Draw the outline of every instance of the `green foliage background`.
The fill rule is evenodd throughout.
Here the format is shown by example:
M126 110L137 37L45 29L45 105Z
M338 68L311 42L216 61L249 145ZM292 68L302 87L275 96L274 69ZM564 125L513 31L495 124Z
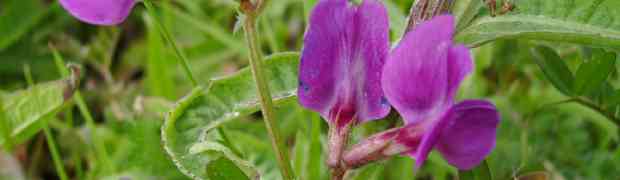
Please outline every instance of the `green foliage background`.
M116 27L97 27L80 23L61 8L57 1L35 0L2 0L0 4L0 93L2 122L12 122L3 128L11 129L18 120L11 119L10 113L20 113L36 117L37 123L29 123L27 132L17 132L11 143L2 143L7 152L0 154L0 179L58 179L43 133L36 130L49 125L59 147L63 165L72 179L117 179L122 176L140 179L187 179L164 150L160 131L166 113L175 107L175 102L194 91L179 66L172 51L162 39L143 6L138 5L126 22ZM508 14L492 18L479 0L460 0L456 13L460 19L457 40L474 48L476 69L460 89L458 99L481 98L491 100L498 106L502 116L496 148L486 161L494 179L508 179L534 173L545 173L553 178L576 179L607 179L620 176L620 153L618 123L620 96L619 68L620 30L620 0L515 0L516 9ZM262 179L280 179L279 173L260 114L255 106L204 105L216 98L226 100L254 92L244 84L247 75L233 74L248 65L247 51L242 32L236 32L238 2L231 0L155 0L161 19L190 58L191 68L205 88L212 78L225 76L234 80L218 84L213 93L220 94L203 96L191 106L199 118L219 117L226 120L220 124L226 135L212 132L204 135L214 142L225 144L236 156L252 164ZM324 164L327 125L317 114L301 108L292 98L278 104L278 124L290 153L295 174L301 179L328 179L328 171ZM311 0L272 0L258 23L264 55L300 51L308 13L315 2ZM65 61L82 65L80 90L96 122L97 133L90 134L82 115L73 101L63 102L58 96L48 97L27 95L43 88L49 94L61 95L64 85L49 46L57 48ZM351 172L350 179L414 179L412 160L403 156L372 164ZM454 179L458 171L451 167L436 153L432 153L429 160L415 176L422 179ZM411 0L384 0L390 14L392 39L395 43L402 34ZM354 130L353 140L357 141L375 132L400 125L397 117L362 125ZM296 78L285 69L274 73L284 75L271 77L282 84L275 89L283 90L295 85ZM233 172L236 166L224 158L211 159L220 165L209 168L215 172ZM14 99L23 100L24 104L43 107L20 112L7 104ZM92 139L102 142L109 157L107 162L92 149L96 145ZM29 68L36 86L29 86L24 74L24 66ZM219 151L201 157L229 156ZM209 177L234 178L225 174L209 174ZM295 64L295 58L289 58L281 67ZM242 113L228 118L224 114L238 111ZM199 121L191 126L202 128L206 123Z

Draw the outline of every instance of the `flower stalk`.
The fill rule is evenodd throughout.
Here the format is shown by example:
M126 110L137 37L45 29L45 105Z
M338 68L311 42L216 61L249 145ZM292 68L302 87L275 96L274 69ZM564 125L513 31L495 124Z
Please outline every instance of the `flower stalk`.
M273 105L272 98L267 81L264 75L262 58L258 37L258 33L256 28L258 17L264 5L265 1L259 0L253 2L249 0L242 0L240 8L241 12L246 16L243 22L243 28L247 45L249 49L249 60L252 73L258 90L258 94L264 121L270 137L272 147L275 151L277 160L283 179L290 180L294 179L287 150L283 145L279 131L275 122L275 114L273 110Z
M331 125L329 130L328 143L328 149L329 147L327 163L331 170L332 180L338 180L343 179L346 174L349 168L343 163L342 164L342 159L343 153L347 145L351 128L354 123L348 123L342 127L338 127L338 125Z

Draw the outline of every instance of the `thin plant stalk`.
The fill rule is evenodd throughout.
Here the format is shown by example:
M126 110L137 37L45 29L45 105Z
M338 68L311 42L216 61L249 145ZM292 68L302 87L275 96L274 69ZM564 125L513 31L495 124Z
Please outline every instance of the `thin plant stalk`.
M155 24L156 24L157 28L163 37L166 42L172 47L177 58L182 66L184 71L186 75L190 80L194 88L199 85L189 65L189 61L187 57L183 51L179 47L175 41L174 41L170 32L157 16L154 8L150 0L144 0L143 2L146 8L147 12ZM231 149L234 152L238 155L241 155L240 151L231 143L222 129L218 126L217 130L220 134L225 142Z
M101 167L105 167L110 168L113 173L115 171L115 167L112 163L107 153L105 148L105 144L101 140L96 138L97 136L96 130L97 131L94 119L91 114L79 90L76 89L73 95L73 98L81 114L85 120L87 128L90 129L90 135L91 140L94 145L95 152L100 160L103 164ZM66 67L63 59L56 49L54 47L50 46L53 52L54 59L58 70L61 73L62 77L69 77L70 75L69 69Z
M272 98L262 67L262 57L258 37L258 33L256 27L259 14L265 2L266 1L257 1L253 3L249 0L243 0L241 3L241 11L245 14L245 18L243 22L243 28L247 45L249 49L249 60L253 76L258 90L258 94L264 121L271 140L271 144L277 158L277 162L282 174L283 179L290 180L294 179L294 177L287 150L283 145L280 134L275 121L275 114L273 110L273 105Z
M68 180L68 177L63 165L62 160L62 159L59 154L59 152L52 134L48 124L45 124L43 128L44 132L50 152L51 153L53 162L58 175L61 180ZM24 68L24 72L25 78L27 82L30 87L34 87L34 80L33 80L29 65L25 65ZM50 120L52 119L47 119Z
M61 180L68 180L68 177L66 173L60 156L55 142L50 129L48 125L44 126L44 131L47 141L48 147L52 156L53 161L57 172Z
M173 49L175 53L175 54L180 62L186 75L190 80L192 84L193 88L194 87L198 86L198 83L193 74L190 68L188 59L187 57L172 38L172 36L168 29L160 21L157 17L157 15L153 6L151 2L151 0L144 0L143 2L146 8L147 12L151 17L157 26L160 32L164 38Z

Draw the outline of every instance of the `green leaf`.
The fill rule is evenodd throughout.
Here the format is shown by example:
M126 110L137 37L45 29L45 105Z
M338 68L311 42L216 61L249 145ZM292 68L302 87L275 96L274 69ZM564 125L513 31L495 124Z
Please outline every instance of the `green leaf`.
M4 130L8 130L10 133L4 132L1 134L8 134L12 143L20 143L26 140L43 128L46 119L57 112L65 102L66 98L70 96L73 90L69 82L65 80L57 80L59 81L54 81L35 85L27 89L14 92L2 95L0 105L4 115ZM7 141L3 135L0 139L0 144L3 144Z
M146 118L143 116L138 116L138 120L112 121L101 127L110 129L109 137L104 136L99 138L108 144L107 148L110 152L112 161L121 172L131 174L136 173L140 175L144 175L144 177L135 177L131 179L188 179L177 169L174 164L168 157L160 144L161 137L159 131L163 122L163 118Z
M307 117L311 117L309 122L303 122L308 124L307 131L298 131L295 142L293 164L295 170L295 174L301 179L321 179L322 173L321 169L325 169L322 157L322 148L320 136L320 126L321 120L316 113L310 112L305 112L301 114Z
M492 180L493 178L490 168L486 160L485 159L482 163L473 169L466 171L459 171L459 180Z
M213 142L203 141L192 146L189 151L189 155L199 156L200 160L205 160L210 161L206 164L205 171L207 179L240 179L238 180L247 179L260 179L257 170L248 162L238 157L227 147L219 143Z
M14 43L18 40L39 22L44 16L47 12L43 5L42 1L38 0L8 0L0 2L0 36L3 38L0 38L0 52L6 48Z
M455 15L457 23L457 32L458 32L468 26L479 12L480 10L483 6L483 1L481 0L458 0L460 1L456 1L453 10L453 14Z
M576 73L575 80L575 84L574 91L579 95L583 95L591 92L600 88L614 69L615 67L615 59L616 61L615 53L608 53L601 50L595 52L593 59L586 61L580 65Z
M560 91L565 94L570 96L574 94L572 90L574 78L571 72L567 66L564 62L554 50L548 47L543 46L539 46L532 49L532 53L535 61L541 69L549 81Z
M208 172L211 163L216 162L217 158L226 158L230 160L245 173L246 177L251 179L256 176L248 171L246 165L227 150L225 146L219 145L212 149L214 140L208 138L209 132L221 124L252 113L259 111L258 95L250 69L246 68L234 75L212 80L208 88L200 87L194 89L191 93L181 100L177 104L168 114L162 132L162 139L166 150L180 170L187 175L196 179L209 179L217 175ZM264 65L265 75L269 82L276 106L281 103L295 101L295 96L297 85L297 80L299 57L298 53L283 53L266 57ZM219 153L204 153L205 150L214 151ZM219 163L225 163L222 159Z
M456 40L473 47L498 39L506 38L546 40L584 44L600 47L605 47L616 48L620 47L620 11L615 10L620 6L620 1L610 0L520 0L514 1L516 9L513 12L495 17L490 17L488 14L476 20L457 35Z
M348 173L349 174L345 176L350 178L352 180L378 180L382 179L381 177L382 173L385 169L385 164L379 163L372 163L368 165L367 165Z

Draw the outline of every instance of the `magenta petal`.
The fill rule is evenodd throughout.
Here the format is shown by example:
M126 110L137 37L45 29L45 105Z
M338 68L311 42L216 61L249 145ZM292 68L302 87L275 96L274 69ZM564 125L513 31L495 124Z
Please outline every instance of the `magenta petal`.
M300 103L305 107L317 111L328 121L345 120L337 124L343 124L353 119L364 121L382 118L388 114L390 106L384 101L381 86L381 73L389 48L389 27L387 13L383 5L375 0L366 0L357 7L344 0L323 0L317 4L311 14L309 26L304 38L304 46L301 59L298 94Z
M442 131L441 136L436 146L439 151L446 160L452 165L463 170L468 170L478 165L495 147L496 135L496 131L499 121L499 114L494 105L486 101L476 100L466 100L454 106L449 114L444 121L448 121Z
M97 25L114 25L122 23L127 17L136 3L134 0L59 0L60 4L71 14L80 20L87 23Z
M486 101L478 100L467 100L453 106L424 135L420 144L415 151L410 153L416 161L416 168L420 167L428 157L428 153L435 147L439 150L445 159L452 165L460 169L467 170L472 168L479 164L491 151L495 145L496 131L499 121L499 115L494 105Z
M454 32L454 18L451 16L439 16L422 23L414 30L407 34L389 56L388 60L384 68L382 80L383 88L387 98L391 103L405 119L406 123L415 123L423 119L432 119L447 108L452 102L452 93L458 88L458 83L462 78L459 74L467 74L461 72L469 72L472 66L464 67L460 64L466 64L463 58L463 49L459 46L453 47L452 37Z
M448 73L449 71L448 80L448 95L451 100L456 93L461 82L464 78L472 72L473 68L473 64L470 52L468 48L462 45L456 45L451 47L448 59L449 59L448 66Z

